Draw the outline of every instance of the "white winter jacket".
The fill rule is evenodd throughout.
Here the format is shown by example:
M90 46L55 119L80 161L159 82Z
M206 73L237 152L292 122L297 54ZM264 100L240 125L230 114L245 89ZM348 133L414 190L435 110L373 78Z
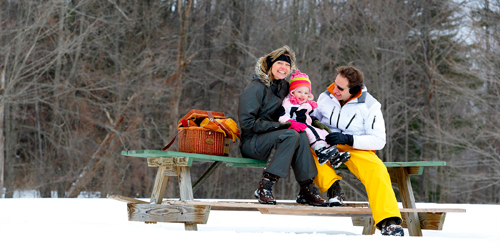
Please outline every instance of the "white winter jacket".
M362 93L359 97L349 100L342 108L340 102L327 90L320 95L317 102L318 106L311 115L317 118L322 123L328 126L332 132L340 132L353 135L354 141L353 148L364 150L380 150L386 145L386 139L385 124L381 110L381 105L372 95L367 92L367 88L363 85Z

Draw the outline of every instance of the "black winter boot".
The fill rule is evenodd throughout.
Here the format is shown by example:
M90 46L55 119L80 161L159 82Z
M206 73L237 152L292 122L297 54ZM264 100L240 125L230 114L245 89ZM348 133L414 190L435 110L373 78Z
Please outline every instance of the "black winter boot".
M404 236L404 232L403 228L399 225L401 223L401 219L396 217L390 217L392 218L387 218L383 220L377 225L380 229L381 230L381 234L387 236Z
M344 163L348 161L350 158L350 153L348 152L341 152L335 156L330 160L331 166L335 169L339 167Z
M299 181L300 189L300 190L296 200L297 203L302 204L308 204L314 206L327 206L329 205L327 201L321 198L319 194L319 190L315 185L312 179L304 181L300 182Z
M336 180L338 181L335 181L329 189L328 188L327 195L329 200L328 201L331 207L332 206L339 206L343 205L343 201L345 200L345 196L343 191L340 185L340 180Z
M262 179L259 183L259 188L254 192L254 196L258 199L259 203L264 204L269 204L274 205L276 204L276 200L273 195L272 192L272 186L278 181L279 177L270 173L264 171Z
M333 147L328 148L325 146L324 146L316 150L315 151L315 152L317 156L319 164L322 165L329 161L327 160L334 159L339 153L339 152L336 146L331 146Z

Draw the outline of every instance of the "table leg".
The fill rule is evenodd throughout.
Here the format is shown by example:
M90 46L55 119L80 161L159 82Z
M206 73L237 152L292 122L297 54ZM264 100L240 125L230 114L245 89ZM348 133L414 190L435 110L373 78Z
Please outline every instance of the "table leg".
M178 173L180 193L180 198L182 201L185 200L193 200L194 198L192 187L191 177L190 172L190 166L187 165L187 159L183 159L186 157L176 157L174 160L178 169ZM185 223L185 230L188 231L197 231L197 224L191 223Z
M159 204L161 204L164 196L168 178L165 174L167 166L163 165L158 167L158 170L156 175L153 189L150 201L150 203Z
M365 235L373 235L375 233L375 229L373 217L366 217L365 219L365 223L364 225L362 234Z
M408 173L408 169L405 167L398 167L394 168L394 172L398 185L400 193L401 201L404 208L416 208L415 201L411 184L410 178ZM402 215L408 226L408 229L410 236L423 236L421 229L419 217L417 212L412 212L408 213L403 213Z
M168 176L165 176L165 171L166 173L167 166L163 165L164 166L159 166L158 169L155 179L154 185L151 196L150 203L153 204L161 204L164 196L167 183L168 179ZM156 224L156 222L152 221L147 221L144 223L149 224Z

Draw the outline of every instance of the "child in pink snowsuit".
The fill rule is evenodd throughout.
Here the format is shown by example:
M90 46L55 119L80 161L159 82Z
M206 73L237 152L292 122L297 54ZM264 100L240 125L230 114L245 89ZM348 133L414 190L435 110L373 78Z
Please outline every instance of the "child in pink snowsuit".
M350 153L339 153L336 145L331 146L326 143L325 138L329 133L328 131L318 128L312 126L312 120L309 113L319 105L312 99L314 98L311 92L311 83L308 76L298 70L295 70L290 79L290 91L283 101L280 113L279 122L282 123L290 122L291 124L290 129L294 129L299 132L305 131L309 139L310 145L314 149L320 164L324 164L329 160L331 160L332 166L335 168L339 166L350 158Z

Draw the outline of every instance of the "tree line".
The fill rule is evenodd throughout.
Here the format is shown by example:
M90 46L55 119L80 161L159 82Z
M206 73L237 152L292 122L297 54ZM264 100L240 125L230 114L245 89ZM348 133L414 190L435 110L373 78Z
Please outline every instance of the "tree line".
M177 134L177 121L191 109L220 111L237 121L238 95L254 75L254 66L258 58L283 45L288 45L296 52L298 68L310 76L315 97L319 96L334 79L336 67L351 63L364 72L367 89L381 102L387 129L387 146L377 153L383 161L447 161L447 167L426 167L422 176L412 176L416 200L426 202L498 203L500 190L500 142L499 85L500 0L461 1L337 0L183 0L107 1L85 0L0 0L0 193L12 198L15 190L38 190L41 197L75 197L82 192L99 192L102 198L110 193L134 197L149 197L156 170L148 168L144 160L122 156L121 150L160 149ZM261 169L221 167L195 192L195 197L251 199L261 174ZM278 199L294 199L299 190L292 175L277 184L275 194ZM170 179L165 196L178 197L175 178ZM209 167L205 162L191 168L194 179ZM345 187L349 201L363 199L361 195ZM238 142L231 145L230 156L239 156ZM343 172L347 180L353 175Z

